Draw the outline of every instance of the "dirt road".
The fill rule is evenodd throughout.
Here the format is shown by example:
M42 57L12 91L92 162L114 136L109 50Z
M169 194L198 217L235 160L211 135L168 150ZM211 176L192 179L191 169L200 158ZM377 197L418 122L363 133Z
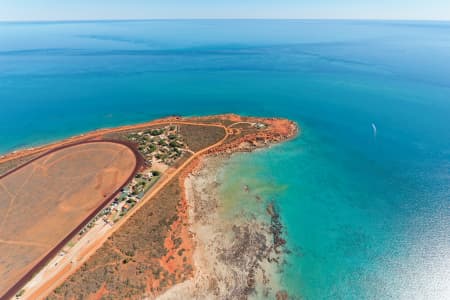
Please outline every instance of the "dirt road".
M171 121L167 122L157 122L151 123L151 126L156 125L184 125L207 126L220 127L224 129L225 135L220 141L197 152L191 151L192 155L176 169L170 168L165 172L157 183L129 213L112 226L101 224L97 224L90 230L62 257L56 257L45 267L28 283L24 287L24 292L21 299L45 299L45 297L60 285L86 261L103 243L146 203L152 199L174 178L193 161L209 151L221 145L234 132L224 125L178 121ZM128 130L122 128L109 130L107 133ZM133 129L149 127L148 124L132 127ZM98 137L98 132L94 135Z

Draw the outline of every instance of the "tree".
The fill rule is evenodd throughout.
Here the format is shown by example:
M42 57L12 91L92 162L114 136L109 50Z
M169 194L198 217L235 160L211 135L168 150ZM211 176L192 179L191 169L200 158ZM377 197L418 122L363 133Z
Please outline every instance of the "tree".
M175 141L171 141L169 144L170 147L175 148L179 147L179 144Z
M150 134L153 136L157 136L161 134L162 134L163 131L160 129L159 130L155 129L153 130L152 130Z

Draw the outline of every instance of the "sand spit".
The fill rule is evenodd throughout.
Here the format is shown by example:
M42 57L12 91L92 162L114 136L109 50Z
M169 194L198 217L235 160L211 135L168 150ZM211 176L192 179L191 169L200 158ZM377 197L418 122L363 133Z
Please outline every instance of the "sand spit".
M194 270L194 275L192 279L176 285L161 295L157 299L240 299L257 298L284 299L285 292L281 291L280 278L278 272L283 260L283 249L284 241L281 237L282 227L277 214L273 206L269 205L267 212L271 222L265 222L244 216L237 217L232 223L220 217L218 210L221 204L221 200L218 196L218 188L217 171L229 156L225 154L203 158L201 167L192 173L185 181L185 190L188 203L189 224L193 236L194 250L193 256Z

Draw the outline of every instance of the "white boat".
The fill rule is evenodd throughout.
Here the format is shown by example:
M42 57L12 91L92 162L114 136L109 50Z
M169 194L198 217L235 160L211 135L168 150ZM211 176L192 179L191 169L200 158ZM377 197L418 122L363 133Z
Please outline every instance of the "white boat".
M375 124L373 123L371 124L373 131L374 138L375 136L376 138L377 132L377 128Z

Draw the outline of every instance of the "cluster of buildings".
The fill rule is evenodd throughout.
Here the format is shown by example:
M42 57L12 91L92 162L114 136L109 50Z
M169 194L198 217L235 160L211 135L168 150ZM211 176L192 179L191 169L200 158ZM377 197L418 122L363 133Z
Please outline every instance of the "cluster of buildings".
M127 139L138 145L138 149L146 160L148 165L151 166L154 161L170 165L178 158L179 158L186 149L181 136L178 132L178 126L174 125L170 125L159 128L150 129L135 133L131 133L127 135Z
M178 158L179 158L186 149L178 130L178 126L172 125L154 129L148 129L143 131L127 134L126 138L137 145L139 151L145 159L147 167L144 171L139 172L128 185L124 187L109 206L105 208L80 231L80 236L93 227L100 217L106 223L112 224L116 222L141 200L145 194L156 182L160 176L160 172L152 169L154 161L169 166Z
M110 205L104 209L99 216L103 218L104 221L111 224L117 221L131 209L137 203L141 200L146 192L150 189L160 176L159 172L146 170L145 172L138 173L127 186L123 188Z

